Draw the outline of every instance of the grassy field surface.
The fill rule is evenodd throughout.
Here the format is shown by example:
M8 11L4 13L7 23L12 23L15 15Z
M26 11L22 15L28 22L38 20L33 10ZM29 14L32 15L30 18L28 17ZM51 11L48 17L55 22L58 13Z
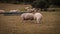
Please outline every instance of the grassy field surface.
M5 15L2 15L0 14L0 34L60 34L60 12L41 12L42 15L43 15L43 17L42 20L40 24L36 24L35 21L30 21L30 20L28 21L21 22L21 18L20 18L20 15L14 15L14 16L5 16ZM16 6L20 6L18 7L20 10L21 8L19 8L21 5L14 5L15 7L12 6L12 5L10 5L8 6L8 3L6 7L6 3L5 6L4 6L4 4L1 4L0 6L3 6L3 8L2 9L7 10L7 11L11 9L16 9L17 7ZM9 9L8 7L10 7ZM26 5L25 5L26 6ZM4 7L5 7L5 8Z
M17 16L13 15L15 16L8 16L0 15L0 34L60 34L60 13L56 12L41 12L43 16L43 18L40 24L33 23L35 22L33 21L24 21L22 24L20 16L21 15Z

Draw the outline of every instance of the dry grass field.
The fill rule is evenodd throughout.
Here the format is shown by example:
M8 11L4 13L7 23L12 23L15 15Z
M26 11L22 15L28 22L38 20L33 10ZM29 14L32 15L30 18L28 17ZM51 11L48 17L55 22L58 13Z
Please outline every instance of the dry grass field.
M5 16L5 15L2 15L0 14L0 34L60 34L60 12L41 12L43 16L43 18L40 24L36 24L36 23L34 23L34 21L30 21L30 20L28 21L21 22L21 18L20 18L20 15L14 15L14 16L11 15L11 16ZM7 11L11 9L23 9L23 7L26 7L27 5L13 5L13 4L11 5L11 4L0 4L0 6L3 9ZM29 6L29 5L28 5Z

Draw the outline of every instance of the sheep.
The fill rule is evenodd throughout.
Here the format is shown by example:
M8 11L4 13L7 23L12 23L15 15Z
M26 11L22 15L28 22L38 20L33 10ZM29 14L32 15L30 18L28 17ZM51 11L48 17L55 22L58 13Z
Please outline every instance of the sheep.
M41 23L40 22L42 18L42 14L37 12L37 13L34 14L34 21L35 19L37 23Z
M24 13L22 14L21 15L22 21L25 20L35 20L37 24L38 23L40 22L42 18L42 14L38 13L33 13L35 14L31 13Z
M4 13L5 11L4 10L0 10L0 13Z
M31 9L27 9L27 12L34 12L35 8L29 8Z
M23 21L27 20L25 21L30 20L34 20L34 16L33 15L35 14L31 13L25 13L21 14L21 22L25 22Z
M31 7L25 7L26 10L30 8Z
M25 13L21 14L22 21L23 20L33 20L34 19L33 15L35 14L32 13Z
M15 10L11 10L8 12L16 12L21 11L17 9Z
M26 8L27 12L34 12L35 10L35 8L26 7L25 10Z

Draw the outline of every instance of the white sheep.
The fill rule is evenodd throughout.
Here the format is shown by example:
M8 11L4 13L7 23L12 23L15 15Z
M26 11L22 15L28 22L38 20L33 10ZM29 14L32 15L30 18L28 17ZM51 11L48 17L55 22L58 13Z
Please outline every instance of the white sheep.
M34 12L35 10L35 8L26 7L25 10L26 8L27 12Z
M15 10L11 10L8 12L16 12L21 11L17 9Z
M6 11L4 10L0 10L0 13L4 13Z
M24 20L30 20L34 19L34 15L33 17L34 14L32 13L23 13L22 15L21 13L21 18Z
M28 11L26 12L34 12L35 10L35 8L31 8L26 10Z
M25 20L35 20L37 24L38 23L40 22L42 18L42 14L40 13L34 13L36 14L30 13L24 13L22 14L21 15L22 21Z
M35 19L37 23L41 23L40 22L42 18L42 14L37 12L37 13L34 14L34 21Z
M25 7L26 10L30 8L31 7Z

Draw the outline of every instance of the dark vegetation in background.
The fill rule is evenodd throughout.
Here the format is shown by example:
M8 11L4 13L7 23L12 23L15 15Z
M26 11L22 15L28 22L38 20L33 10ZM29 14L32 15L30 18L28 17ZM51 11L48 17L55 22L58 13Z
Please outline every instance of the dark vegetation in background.
M33 1L36 1L38 4L40 1L49 2L54 5L60 6L60 0L4 0L0 0L0 3L14 3L18 4L21 3L25 3L30 4L35 2Z
M33 2L34 1L36 0L0 0L1 3L11 3L15 4L26 3L24 4L28 3L28 4Z
M36 8L40 8L42 12L42 9L44 9L44 11L47 11L47 8L49 8L50 4L48 0L39 0L37 1L38 0L34 1L31 5L32 5L32 7Z
M26 3L28 4L35 3L35 2L39 4L39 2L44 1L45 2L49 2L54 5L60 6L60 0L0 0L0 3L16 3L14 4Z
M53 8L55 6L59 6L60 8L60 0L0 0L0 3L6 3L19 4L23 4L21 3L26 4L31 4L31 6L36 8L40 8L42 12L42 9L44 9L44 11L48 11L47 10L48 7L49 9L50 5L53 5Z

